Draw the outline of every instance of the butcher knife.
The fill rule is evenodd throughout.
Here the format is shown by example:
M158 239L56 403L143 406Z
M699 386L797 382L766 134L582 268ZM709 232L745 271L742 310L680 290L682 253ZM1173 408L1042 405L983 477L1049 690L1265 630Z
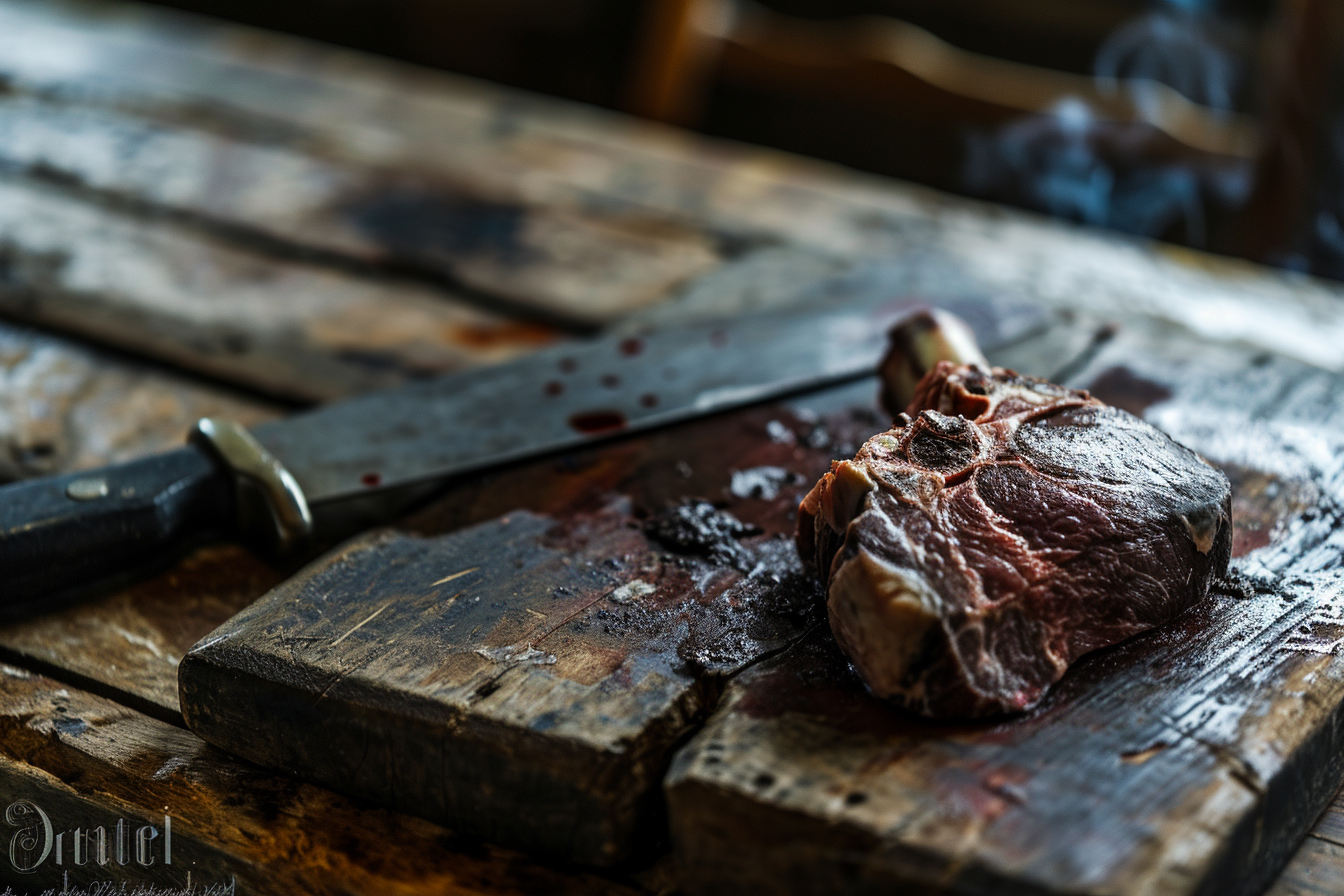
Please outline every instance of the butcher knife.
M367 394L247 430L224 419L201 419L182 449L99 469L0 487L0 603L29 605L140 575L191 546L212 540L237 540L274 555L296 552L387 520L439 490L447 480L510 462L871 375L885 351L888 328L900 317L937 340L964 342L953 354L981 358L969 328L944 312L883 310L749 316L649 333L559 345L515 361Z

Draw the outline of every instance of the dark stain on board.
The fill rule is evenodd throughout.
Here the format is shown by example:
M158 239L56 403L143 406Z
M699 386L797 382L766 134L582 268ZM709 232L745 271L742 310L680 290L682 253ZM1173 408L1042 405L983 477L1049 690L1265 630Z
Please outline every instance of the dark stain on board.
M392 187L348 201L343 211L362 234L380 244L392 258L418 266L434 268L447 268L466 257L487 256L509 264L526 264L535 254L520 240L527 213L523 205L485 200L460 193L404 187Z
M553 343L560 334L552 327L526 321L503 321L490 324L455 324L443 332L447 339L454 344L481 350L516 346L541 347Z
M594 435L619 431L625 428L628 422L627 418L622 411L611 409L599 409L575 413L569 417L567 421L571 428L580 433L587 435Z
M1285 534L1289 523L1319 502L1318 490L1310 483L1286 479L1264 471L1229 463L1220 463L1219 467L1232 482L1233 556L1240 557L1256 549L1270 545Z
M738 542L742 537L761 533L760 527L744 523L731 514L702 499L687 499L664 509L647 520L644 527L646 533L661 545L674 552L707 557L720 564L731 566L745 572L750 570L751 557Z

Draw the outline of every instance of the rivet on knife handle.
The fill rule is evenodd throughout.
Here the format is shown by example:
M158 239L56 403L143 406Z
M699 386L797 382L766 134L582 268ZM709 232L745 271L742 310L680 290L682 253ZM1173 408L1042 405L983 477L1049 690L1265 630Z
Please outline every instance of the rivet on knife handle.
M0 488L0 611L25 613L52 608L69 595L126 582L159 568L192 546L234 534L236 511L234 475L213 450L201 445L187 445L164 454L132 460L96 470L9 484Z
M236 505L239 531L249 540L258 541L273 554L284 554L301 547L311 537L314 521L303 491L289 471L242 427L230 421L213 418L201 418L189 438L192 442L206 445L213 450L234 475L236 484Z

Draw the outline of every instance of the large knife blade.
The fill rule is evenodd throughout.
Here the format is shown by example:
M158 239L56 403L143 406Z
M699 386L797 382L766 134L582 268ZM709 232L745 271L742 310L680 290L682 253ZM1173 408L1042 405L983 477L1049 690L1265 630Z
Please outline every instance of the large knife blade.
M555 347L513 362L360 396L246 431L222 421L202 421L186 448L94 471L14 484L0 488L0 595L4 602L33 601L95 583L131 576L203 539L238 539L280 551L298 548L314 530L327 540L384 520L457 475L873 374L884 351L888 327L903 313L898 309L754 316Z

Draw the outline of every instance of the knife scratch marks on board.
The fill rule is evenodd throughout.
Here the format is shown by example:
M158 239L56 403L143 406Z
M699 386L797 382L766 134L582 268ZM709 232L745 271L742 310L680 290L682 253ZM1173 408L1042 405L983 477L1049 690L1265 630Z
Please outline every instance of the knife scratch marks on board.
M158 645L152 639L139 635L135 634L120 626L114 625L110 627L124 638L124 639L130 643L144 648L149 651L157 658L163 658L164 654Z
M1338 580L1332 576L1326 587L1331 589L1301 620L1278 646L1280 652L1307 653L1330 656L1337 655L1344 646L1344 608L1339 601ZM1301 577L1294 583L1298 588L1307 583L1306 577Z
M445 577L431 584L431 587L437 586L449 582L478 570L481 567L477 566L463 570Z
M1288 643L1279 647L1281 651L1292 651L1330 656L1337 655L1344 644L1344 636L1324 643L1313 643L1307 638L1295 635L1290 638Z
M534 640L533 645L538 644L544 641L561 628L574 619L585 613L594 605L608 597L608 593L602 593L585 603L568 616L561 620Z
M336 674L329 683L318 696L312 705L314 707L324 699L328 694L347 674L346 670L342 668L342 666L338 661Z
M532 665L553 665L558 661L556 656L537 649L531 644L516 644L502 647L492 648L483 647L475 650L476 654L495 663L506 664L510 666L523 664Z
M385 610L391 604L391 600L385 603L359 623L332 642L333 647L339 644L349 636L375 618Z

